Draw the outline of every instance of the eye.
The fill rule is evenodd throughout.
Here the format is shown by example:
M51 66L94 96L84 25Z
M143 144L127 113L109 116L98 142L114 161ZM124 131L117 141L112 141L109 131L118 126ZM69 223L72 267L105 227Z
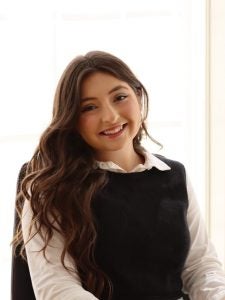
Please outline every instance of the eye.
M81 107L80 112L81 110L81 114L82 113L90 111L94 110L98 107L95 105L91 104L89 105L88 105Z
M116 101L122 101L126 99L127 97L127 95L126 94L123 94L116 96Z

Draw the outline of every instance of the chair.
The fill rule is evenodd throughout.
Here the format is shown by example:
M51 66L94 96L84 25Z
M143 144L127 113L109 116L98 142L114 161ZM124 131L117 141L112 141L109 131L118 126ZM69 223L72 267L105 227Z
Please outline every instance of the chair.
M12 255L11 281L11 300L36 300L33 289L29 270L27 262L19 256L21 245L20 245L15 249L15 255ZM18 177L17 186L17 194L20 190L20 188L21 182L25 175L27 164L24 164L21 169ZM15 212L14 223L14 234L19 220L17 213L18 212Z

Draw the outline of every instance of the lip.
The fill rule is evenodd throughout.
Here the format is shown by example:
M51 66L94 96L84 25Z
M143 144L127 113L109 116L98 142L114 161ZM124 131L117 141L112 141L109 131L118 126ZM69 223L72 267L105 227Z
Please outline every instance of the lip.
M115 125L100 132L99 134L102 136L110 138L114 138L122 134L127 125L127 123L123 123L125 124L121 124ZM119 128L122 127L121 130L118 131L114 133L105 134L104 132L108 131L112 131L116 129L117 128Z

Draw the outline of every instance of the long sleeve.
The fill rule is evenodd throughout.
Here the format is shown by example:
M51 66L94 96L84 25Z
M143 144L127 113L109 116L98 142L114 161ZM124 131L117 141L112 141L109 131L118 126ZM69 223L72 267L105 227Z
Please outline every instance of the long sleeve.
M191 242L191 246L189 254L187 258L182 276L184 288L188 293L191 300L225 300L225 274L219 261L215 250L207 235L205 225L201 215L199 207L192 187L189 178L187 178L187 186L189 201L189 206L187 218L190 232Z
M84 289L81 284L79 278L72 262L72 258L66 254L65 261L66 266L74 270L72 273L66 270L63 266L60 258L63 245L63 241L62 237L59 233L55 232L46 251L46 255L48 262L44 257L42 251L38 251L43 247L43 242L40 235L36 234L26 245L26 251L30 273L34 292L37 300L98 300L95 296ZM23 210L22 227L24 240L27 241L28 237L29 228L32 216L32 212L28 201L25 201Z

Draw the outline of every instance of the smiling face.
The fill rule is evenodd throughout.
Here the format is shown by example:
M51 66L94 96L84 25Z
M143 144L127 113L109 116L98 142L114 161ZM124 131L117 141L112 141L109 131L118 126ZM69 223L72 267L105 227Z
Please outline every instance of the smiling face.
M141 122L141 118L140 99L134 91L126 82L122 81L108 73L96 72L87 76L83 81L81 87L81 103L80 114L77 126L78 131L84 141L94 149L97 160L113 160L112 158L116 153L122 155L134 154L133 141L140 128Z

